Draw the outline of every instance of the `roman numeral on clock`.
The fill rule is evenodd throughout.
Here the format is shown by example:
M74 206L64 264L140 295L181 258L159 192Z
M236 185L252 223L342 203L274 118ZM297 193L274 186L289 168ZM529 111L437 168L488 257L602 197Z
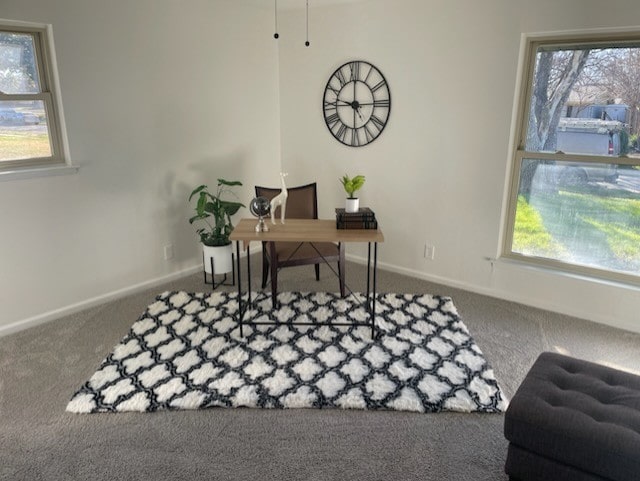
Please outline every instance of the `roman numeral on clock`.
M360 62L352 62L350 65L350 80L355 82L359 80L360 68Z
M358 133L359 131L359 129L352 129L351 146L356 147L357 147L360 145L360 141Z
M371 86L371 91L374 92L375 92L381 88L386 85L386 81L383 79L384 80L380 80L377 84L372 87Z
M340 120L339 116L336 112L326 117L326 122L330 129L334 129L333 128Z
M386 107L390 107L390 100L388 99L377 99L379 100L374 100L373 103L374 109L375 107L379 107L383 108Z
M337 101L333 101L333 102L324 100L324 108L325 112L337 111Z
M384 127L385 125L383 121L374 114L374 115L371 116L370 121L372 123L381 131Z
M338 80L340 84L341 88L348 83L348 81L341 68L335 74L335 76Z
M369 143L374 140L376 136L375 137L374 132L371 131L368 124L366 124L363 128L365 135L366 142Z

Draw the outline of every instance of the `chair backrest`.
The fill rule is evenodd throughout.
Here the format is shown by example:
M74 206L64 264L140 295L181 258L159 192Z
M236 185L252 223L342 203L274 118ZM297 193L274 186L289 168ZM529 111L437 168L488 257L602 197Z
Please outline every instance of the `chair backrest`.
M318 219L317 196L316 182L306 185L295 187L287 187L288 194L285 213L285 218L298 219ZM256 196L260 196L265 197L270 200L281 192L281 188L271 188L259 186L255 186ZM280 207L277 207L274 216L280 218Z

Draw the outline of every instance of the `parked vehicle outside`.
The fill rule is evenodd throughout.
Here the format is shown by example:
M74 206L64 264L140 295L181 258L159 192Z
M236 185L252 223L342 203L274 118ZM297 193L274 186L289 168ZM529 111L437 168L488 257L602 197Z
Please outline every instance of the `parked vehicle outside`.
M22 112L15 109L9 108L0 109L0 125L36 125L40 123L40 118L36 115L30 112Z
M559 182L564 185L568 185L572 186L583 185L589 182L603 182L612 183L616 181L618 177L618 164L589 163L574 162L570 163L563 163L565 166L561 168L559 175Z
M23 118L23 123L26 125L36 125L40 123L40 118L36 115L30 112L22 112Z
M14 109L0 109L0 123L6 125L16 124L20 124L24 123L24 116L22 113L18 112Z

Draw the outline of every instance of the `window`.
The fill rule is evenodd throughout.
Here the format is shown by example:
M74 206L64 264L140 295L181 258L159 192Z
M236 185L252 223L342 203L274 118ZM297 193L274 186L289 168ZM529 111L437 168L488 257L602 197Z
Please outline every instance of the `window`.
M509 205L502 255L531 263L555 267L572 272L640 283L640 34L616 34L589 38L579 36L528 39L520 98Z
M54 93L52 66L52 53L49 49L49 45L46 28L0 24L0 173L34 167L65 165L57 102Z

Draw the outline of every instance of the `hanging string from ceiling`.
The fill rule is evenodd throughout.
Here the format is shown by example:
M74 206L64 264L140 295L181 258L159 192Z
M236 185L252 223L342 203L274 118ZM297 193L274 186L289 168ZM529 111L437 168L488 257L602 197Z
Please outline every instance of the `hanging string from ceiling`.
M274 38L277 39L279 38L278 29L278 23L277 4L277 0L274 0L274 13L275 25L275 29Z
M276 40L279 38L278 27L278 11L277 0L274 0L274 28L275 32L273 36ZM306 37L305 46L308 47L310 46L309 35L309 0L306 0Z
M305 46L308 47L310 46L309 37L309 0L306 0L306 37Z

